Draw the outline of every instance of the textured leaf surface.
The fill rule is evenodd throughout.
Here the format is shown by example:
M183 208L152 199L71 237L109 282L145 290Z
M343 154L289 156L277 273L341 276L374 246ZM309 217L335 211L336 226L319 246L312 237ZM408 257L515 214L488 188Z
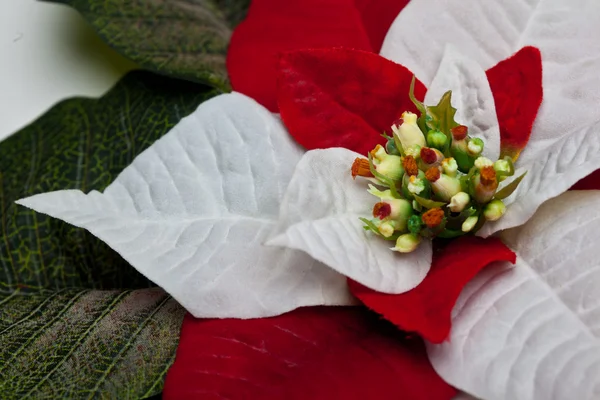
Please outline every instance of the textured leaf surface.
M165 399L226 399L302 400L306 399L327 400L340 398L354 400L371 399L434 399L438 400L451 399L457 391L436 376L425 355L420 339L405 339L395 328L359 307L311 307L300 309L274 318L247 320L196 320L187 315L182 328L181 342L174 365L167 375L164 394Z
M515 254L497 238L483 239L470 236L465 236L450 242L445 246L434 253L431 269L423 282L413 289L404 293L396 295L381 293L371 290L353 281L349 281L349 286L352 293L368 307L378 313L401 329L407 331L415 332L428 341L435 343L440 343L446 340L451 330L451 311L463 287L482 269L491 263L498 261L506 261L515 262Z
M435 368L445 380L457 387L484 399L597 399L600 395L600 272L598 245L600 193L596 191L571 191L545 203L526 225L504 232L504 237L518 255L517 266L499 265L485 269L462 292L453 311L453 328L449 343L428 346L429 355Z
M234 93L220 96L202 104L198 109L134 160L103 193L93 191L87 194L77 190L51 192L23 199L19 203L86 229L107 243L142 273L169 292L196 317L220 317L254 318L279 314L300 306L349 304L353 302L342 276L299 251L263 246L276 221L280 201L296 164L303 152L289 137L279 119L248 97Z
M146 72L134 72L129 74L101 99L71 99L58 104L29 126L0 143L0 206L2 234L0 239L0 391L5 398L38 398L42 399L103 397L112 398L143 398L160 392L165 373L173 359L184 309L159 289L123 290L122 288L148 287L151 283L106 245L85 231L16 205L15 199L44 191L65 188L88 190L105 188L134 157L167 131L201 102L214 94L204 86L168 79Z
M513 203L503 218L494 223L488 223L477 233L486 236L496 231L520 225L529 219L543 202L562 193L580 179L600 167L600 138L597 134L600 118L600 109L596 106L600 101L600 42L594 39L600 36L600 3L586 0L567 1L563 0L511 0L499 2L483 2L476 0L452 0L446 1L424 0L409 3L399 15L388 32L382 50L384 56L402 63L427 85L432 80L446 44L453 44L467 56L474 59L485 69L489 68L513 54L524 46L535 46L540 50L542 58L544 98L526 148L522 151L518 165L530 172L507 202ZM512 96L524 96L517 91Z
M89 21L101 37L111 46L143 67L159 73L209 84L224 90L229 88L225 60L227 48L233 29L244 17L250 0L134 0L50 0L73 6Z
M278 100L282 118L291 135L302 145L309 149L336 147L344 147L365 155L378 144L385 144L385 139L381 137L382 131L390 132L392 124L407 110L415 112L416 108L408 96L412 73L401 65L389 61L375 54L362 51L343 49L321 49L317 50L303 50L287 53L280 58ZM417 80L414 93L419 100L424 99L425 87Z
M159 288L128 291L110 291L65 289L60 291L41 291L35 294L24 294L18 291L0 300L0 388L3 398L70 399L100 398L139 399L160 393L167 370L173 361L178 342L179 333L185 310Z
M349 168L358 154L342 148L325 149L307 152L298 165L282 202L279 222L268 245L283 246L301 250L343 274L374 290L389 293L401 293L414 288L424 279L431 265L432 250L431 241L425 240L413 253L401 254L390 250L394 243L386 241L365 231L359 218L372 216L374 197L367 192L366 181L352 179Z
M204 100L214 94L202 86L164 78L145 72L132 72L101 99L71 99L58 104L32 124L0 143L0 294L10 294L16 289L58 289L71 287L104 289L146 287L150 284L107 246L82 230L16 205L15 200L38 193L61 189L102 190L140 153Z
M476 62L462 55L459 50L450 45L446 47L445 53L436 75L427 91L424 102L428 105L435 105L447 91L452 91L451 102L456 111L453 119L460 124L468 126L470 136L483 138L485 145L483 154L492 160L498 159L500 154L500 133L493 95L485 73ZM449 131L444 132L449 135Z

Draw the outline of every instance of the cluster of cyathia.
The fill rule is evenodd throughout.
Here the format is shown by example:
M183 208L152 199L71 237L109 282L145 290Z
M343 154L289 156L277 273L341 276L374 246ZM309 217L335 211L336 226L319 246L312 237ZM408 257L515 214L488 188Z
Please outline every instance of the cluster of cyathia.
M378 145L368 154L368 158L357 158L352 165L352 175L365 177L373 183L367 191L380 199L374 206L371 219L361 218L365 228L386 239L397 242L392 250L406 253L415 250L423 238L430 239L434 237L450 238L476 232L487 221L495 221L502 217L506 210L503 200L513 192L524 175L498 191L498 184L515 173L511 157L493 161L483 156L484 143L482 139L469 137L467 126L460 125L453 120L456 110L451 105L451 92L446 92L437 106L425 106L414 98L411 87L410 96L420 112L420 116L411 112L404 112L399 120L391 126L392 135L383 134L387 141L386 146Z

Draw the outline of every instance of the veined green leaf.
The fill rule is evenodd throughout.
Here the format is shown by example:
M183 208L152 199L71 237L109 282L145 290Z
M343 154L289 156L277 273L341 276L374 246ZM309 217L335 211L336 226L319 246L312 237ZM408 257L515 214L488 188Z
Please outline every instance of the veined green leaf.
M494 197L497 199L502 200L508 197L515 191L522 180L526 175L528 173L526 172L511 182L503 188L496 193Z
M139 154L195 109L204 100L217 94L218 90L141 71L135 71L124 77L113 89L100 99L71 99L59 103L32 124L0 143L0 377L0 393L6 398L101 398L136 399L160 393L164 376L174 356L184 310L160 289L148 287L153 285L106 245L85 231L15 204L15 200L38 193L62 189L103 190Z
M427 111L431 119L427 121L427 124L430 129L438 129L447 135L449 142L452 140L451 129L459 125L454 119L457 110L451 105L451 98L452 92L448 90L441 98L439 102L436 106L428 106Z
M158 287L149 289L109 291L71 289L23 294L19 291L0 298L0 392L5 399L86 399L91 398L140 399L159 393L162 389L165 374L172 363L178 343L180 327L185 311L179 304Z
M101 99L70 99L58 104L33 123L0 143L0 203L1 209L0 230L0 295L9 294L18 289L27 290L77 288L112 289L148 287L149 281L133 269L114 251L86 231L14 204L16 200L35 194L62 189L103 190L140 153L169 130L182 118L193 111L202 101L216 94L216 90L209 90L204 86L162 77L148 72L136 71L127 75Z
M209 84L222 90L229 90L229 86L225 64L226 52L233 29L245 16L250 0L217 0L195 1L141 0L49 0L70 5L79 11L109 45L144 68L171 76Z

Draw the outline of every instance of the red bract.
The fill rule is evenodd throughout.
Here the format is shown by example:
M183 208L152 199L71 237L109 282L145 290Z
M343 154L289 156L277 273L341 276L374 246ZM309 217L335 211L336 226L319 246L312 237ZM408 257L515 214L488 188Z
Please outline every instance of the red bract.
M253 0L246 18L235 30L230 42L227 57L227 67L233 89L253 98L273 112L277 112L276 78L277 58L280 53L287 51L314 48L343 47L379 52L385 36L394 19L409 0Z
M542 64L540 50L534 47L524 47L513 56L499 63L486 72L494 98L498 120L500 126L502 154L516 158L528 142L537 113L542 101L543 94L542 83Z
M270 110L277 112L276 89L277 59L279 54L284 51L307 48L315 48L343 46L371 51L371 45L362 24L359 13L351 0L253 0L246 18L235 30L230 42L227 57L227 67L233 89L251 97Z
M373 51L379 53L387 32L395 19L403 8L408 4L410 0L353 0L358 10L365 29L369 38Z
M392 326L362 308L354 307L312 307L294 311L277 317L251 320L196 320L188 314L183 323L180 341L175 362L167 375L163 395L163 399L250 399L273 400L390 399L451 399L457 392L438 377L430 364L420 339L406 339Z
M512 263L516 262L516 255L497 238L484 239L471 236L467 236L452 241L435 253L431 269L425 280L414 289L402 294L394 295L377 292L349 279L349 285L351 292L367 306L403 330L417 333L429 341L435 343L441 343L448 337L451 327L451 311L462 289L482 268L495 261L508 261Z
M408 96L412 73L402 66L373 53L340 48L334 49L303 50L286 53L281 57L279 71L278 100L281 116L290 134L307 149L335 147L344 147L365 155L378 144L386 142L380 135L385 131L389 132L393 122L406 110L418 112ZM417 81L415 87L416 98L423 100L426 88Z
M577 182L577 183L570 188L570 190L600 190L600 170L596 170L591 174Z

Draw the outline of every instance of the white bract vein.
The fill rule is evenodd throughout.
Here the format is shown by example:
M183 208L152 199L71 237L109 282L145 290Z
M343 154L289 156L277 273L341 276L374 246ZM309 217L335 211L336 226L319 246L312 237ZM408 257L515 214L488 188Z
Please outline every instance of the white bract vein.
M105 242L142 273L166 290L196 317L263 317L280 314L301 306L354 304L347 288L345 277L299 251L262 245L276 224L280 201L303 151L294 143L279 120L251 99L239 94L226 94L205 102L192 114L182 120L168 133L136 158L102 194L94 190L88 194L73 190L46 193L19 200L20 204L86 229Z
M453 309L451 338L441 345L428 344L428 352L434 368L449 383L478 397L486 399L559 400L590 400L600 398L600 250L597 239L600 234L600 191L586 192L568 192L545 203L528 223L521 227L504 232L504 238L518 254L517 265L499 264L487 268L465 287Z
M313 257L345 275L372 289L387 293L401 293L416 287L425 277L430 268L432 253L431 241L425 239L413 253L401 254L389 250L395 243L386 241L365 231L359 218L369 216L372 211L373 197L367 192L365 182L360 180L354 181L350 173L350 167L356 157L361 155L345 149L335 148L333 149L308 151L298 164L282 203L280 219L272 239L268 244L278 246L284 246L305 251Z
M517 0L495 1L465 0L422 0L410 2L398 16L388 32L381 51L382 55L409 68L427 86L431 84L448 43L456 46L462 53L478 62L484 69L488 69L527 45L538 47L542 53L544 99L533 128L531 138L517 164L529 172L507 204L512 203L504 217L495 223L489 223L477 233L485 237L499 230L510 228L525 223L543 202L560 194L581 178L600 167L600 157L596 157L600 145L600 135L594 134L600 126L600 108L596 106L600 101L600 62L600 2L587 0Z
M455 121L468 127L470 136L482 138L485 143L483 155L493 160L497 160L500 155L500 133L493 95L484 70L474 61L462 55L456 47L449 45L446 49L444 55L434 79L428 89L424 101L425 105L435 105L446 91L452 90L452 106L457 109Z

